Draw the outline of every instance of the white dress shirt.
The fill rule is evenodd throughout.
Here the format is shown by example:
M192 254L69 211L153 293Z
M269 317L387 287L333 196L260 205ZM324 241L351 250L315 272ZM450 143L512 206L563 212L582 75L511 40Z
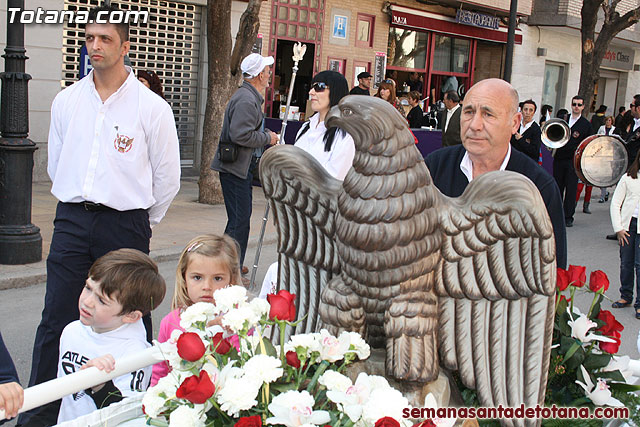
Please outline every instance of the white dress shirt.
M444 132L446 132L448 128L449 122L454 112L459 108L460 108L460 104L456 104L452 109L447 109L447 113L444 128Z
M636 131L640 126L640 118L634 118L634 125L632 131Z
M473 179L473 164L466 150L465 153L461 161L460 166L461 171L465 175L470 183ZM510 159L511 151L511 144L509 144L507 153L499 169L500 171L504 171Z
M524 122L521 122L519 133L521 135L528 129L529 129L534 122L534 120L529 121L525 126Z
M51 193L62 202L77 203L84 201L99 203L117 210L148 209L151 225L158 224L165 214L180 185L180 164L178 140L174 117L169 104L138 81L130 67L126 67L129 73L126 82L103 103L95 87L92 70L87 76L61 92L55 97L51 111L51 122L48 140L48 173L53 183Z
M299 147L314 157L325 169L331 176L342 181L353 164L353 160L355 153L355 145L353 139L349 134L341 132L336 133L330 152L323 151L325 143L323 139L326 129L324 121L319 123L319 114L317 113L309 118L309 129L295 142L295 146ZM305 125L303 125L298 134L301 132Z
M574 115L572 114L569 119L568 125L570 129L575 123L576 123L581 116L580 114L574 117Z

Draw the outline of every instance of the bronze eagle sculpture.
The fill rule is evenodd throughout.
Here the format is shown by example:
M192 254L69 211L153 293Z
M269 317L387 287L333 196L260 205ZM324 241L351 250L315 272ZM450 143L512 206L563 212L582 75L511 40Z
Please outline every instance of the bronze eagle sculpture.
M386 348L386 374L398 380L426 383L437 378L439 366L458 371L465 386L476 389L482 406L535 405L544 401L553 325L556 265L553 229L543 201L535 185L525 176L512 172L489 172L473 180L459 198L447 198L434 187L428 170L405 121L389 103L373 97L347 96L328 114L325 124L343 129L353 137L356 149L353 165L343 182L332 178L314 158L295 146L279 146L266 152L260 162L260 178L278 229L279 287L297 294L298 318L308 315L295 332L313 332L324 326L332 331L347 330L360 332L372 347Z

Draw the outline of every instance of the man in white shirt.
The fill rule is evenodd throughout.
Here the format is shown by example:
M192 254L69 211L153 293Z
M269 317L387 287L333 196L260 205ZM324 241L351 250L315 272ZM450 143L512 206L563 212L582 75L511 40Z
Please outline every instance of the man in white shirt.
M442 146L449 146L461 144L460 133L460 99L458 95L455 91L450 91L445 93L443 101L445 105L446 109L441 115L439 121L442 132Z
M48 145L48 172L52 182L52 193L59 200L50 251L47 261L47 280L45 305L35 339L30 386L55 378L60 334L67 324L80 318L77 303L90 267L95 260L110 251L124 247L137 249L148 254L151 235L151 226L160 222L178 191L180 183L180 167L178 139L172 110L166 102L139 82L130 67L125 67L124 60L130 46L127 23L86 24L85 35L86 45L93 69L86 77L59 93L53 101ZM89 22L94 22L98 14L108 22L119 14L111 15L118 9L113 6L104 6L90 10ZM147 334L151 337L151 319L147 316ZM19 421L27 422L28 415Z
M533 119L537 107L534 101L530 99L523 101L521 110L522 116L522 121L520 125L519 131L513 134L511 140L511 145L516 149L522 152L537 163L540 155L541 139L541 131L539 126Z

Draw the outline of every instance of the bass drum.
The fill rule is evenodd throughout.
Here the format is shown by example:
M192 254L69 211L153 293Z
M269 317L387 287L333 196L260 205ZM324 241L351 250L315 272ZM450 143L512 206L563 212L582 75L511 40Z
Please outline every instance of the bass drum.
M597 187L608 187L616 184L626 171L628 166L628 162L627 151L623 142L619 136L593 135L582 141L576 150L574 158L574 165L577 176L586 184Z

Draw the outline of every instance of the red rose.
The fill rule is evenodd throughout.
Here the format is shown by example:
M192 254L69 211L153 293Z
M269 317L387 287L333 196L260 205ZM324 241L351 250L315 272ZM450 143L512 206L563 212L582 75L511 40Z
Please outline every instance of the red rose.
M605 325L598 329L600 331L605 335L610 335L614 332L620 332L624 330L624 326L616 320L615 316L611 312L607 310L601 310L598 314L597 319L605 322Z
M222 355L226 354L230 351L231 347L231 343L225 338L223 338L223 333L219 332L212 337L212 346L218 354Z
M413 426L414 427L436 427L436 425L431 419L427 419L422 422Z
M586 282L586 267L582 266L578 266L570 265L568 271L570 284L576 287L583 287Z
M281 290L276 294L271 294L267 295L267 299L271 307L270 308L269 316L270 320L290 321L294 321L296 314L295 315L296 310L294 302L297 295L292 294L285 290Z
M288 351L286 354L286 361L289 366L291 366L296 369L300 368L301 364L296 352L292 351Z
M591 273L589 281L589 288L594 292L596 292L602 288L604 288L604 291L608 290L609 286L609 280L607 276L604 272L600 270L596 270Z
M203 404L215 393L215 387L206 371L202 370L199 376L191 376L185 379L177 390L175 395L179 398L185 399L195 404Z
M564 291L569 285L569 272L566 270L559 268L557 268L557 284L556 284L558 292Z
M621 342L620 338L621 334L616 331L612 331L609 337L615 340L613 343L609 342L605 342L599 341L599 347L602 351L607 353L614 354L618 352Z
M234 427L261 427L262 425L262 421L260 416L258 415L254 415L256 416L243 417L238 420L239 421L234 424Z
M378 420L377 420L374 426L375 427L400 427L400 423L393 418L389 417L384 417Z
M199 360L205 354L205 346L198 334L190 332L184 332L179 336L177 343L177 348L179 356L183 359L192 362Z

